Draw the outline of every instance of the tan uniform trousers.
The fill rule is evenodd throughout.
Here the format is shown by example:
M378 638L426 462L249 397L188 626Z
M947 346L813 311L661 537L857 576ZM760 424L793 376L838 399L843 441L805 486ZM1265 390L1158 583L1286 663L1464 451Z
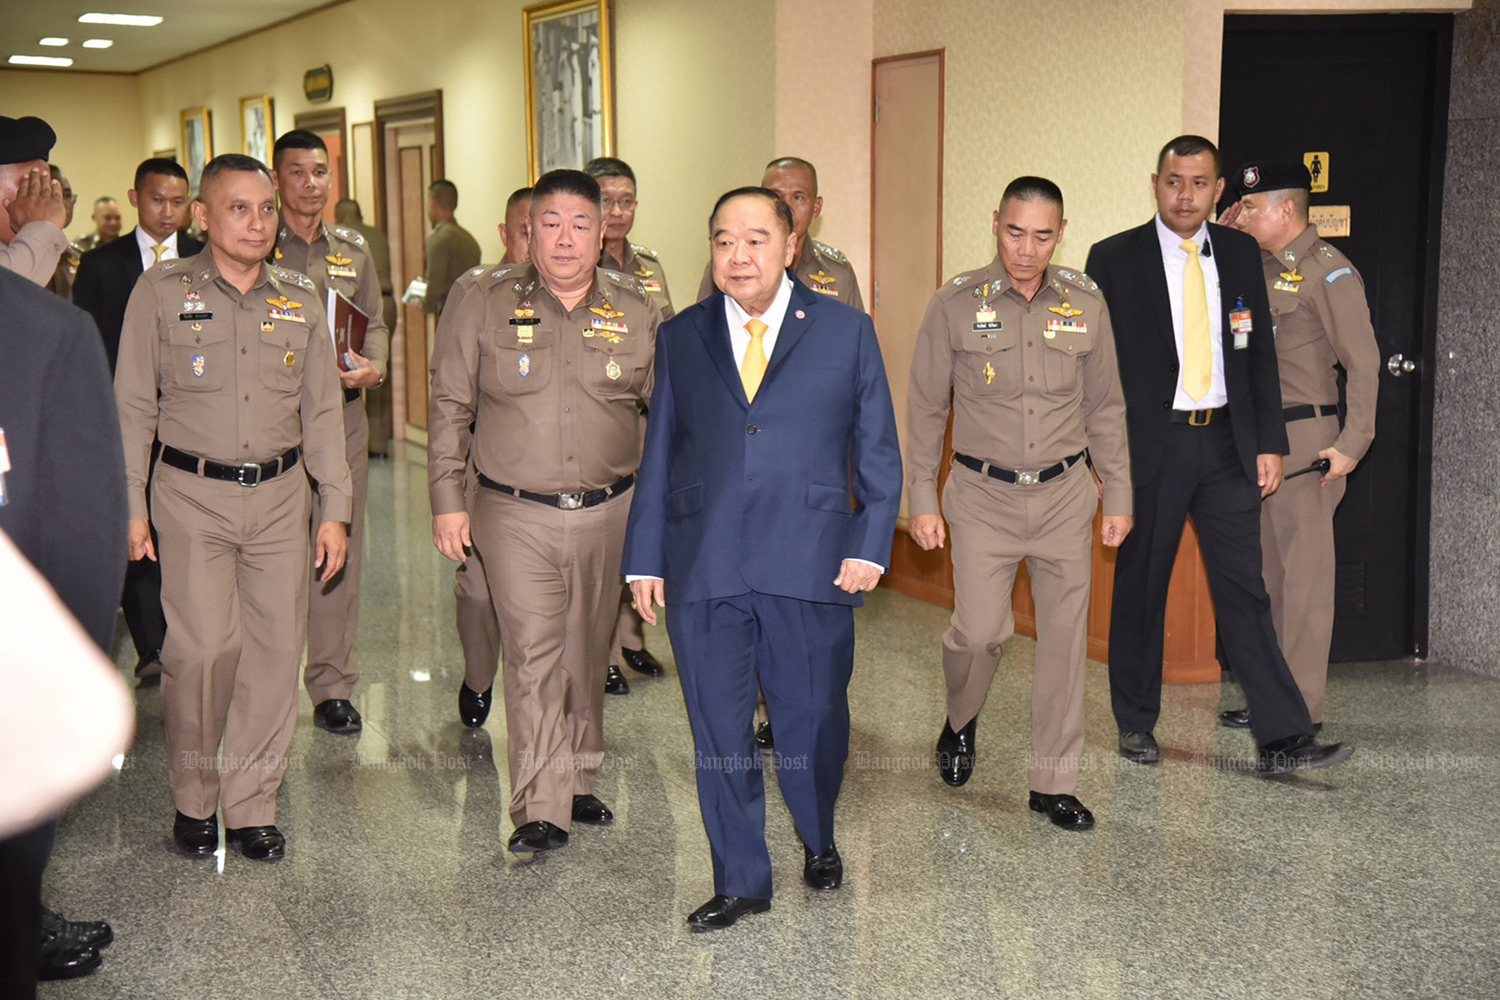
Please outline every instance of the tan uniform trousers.
M304 674L305 685L314 707L327 699L350 699L359 675L353 651L357 632L369 466L368 451L369 428L362 399L344 403L343 416L346 433L346 453L353 489L353 510L349 529L347 562L341 572L330 582L320 583L321 570L314 566L309 575L307 629L307 662ZM323 516L321 498L314 489L311 505L309 563L315 556L315 537Z
M482 694L491 688L498 670L501 651L501 633L484 564L476 545L456 571L454 590L457 629L465 663L465 685L472 691ZM466 477L466 502L472 525L474 520L476 494L480 490L470 461Z
M480 488L471 525L472 539L484 562L503 641L503 686L509 740L508 755L512 789L510 813L515 825L545 820L567 831L571 826L572 796L591 792L604 755L602 699L609 639L618 602L620 565L631 494L589 508L564 510Z
M1279 643L1305 701L1312 722L1322 723L1335 600L1335 556L1333 516L1345 493L1346 480L1340 479L1324 487L1315 472L1286 482L1261 507L1263 574ZM1288 472L1303 468L1317 458L1317 452L1333 445L1340 431L1337 415L1287 422L1290 451L1285 463Z
M1070 794L1076 791L1080 756L1084 740L1084 694L1093 525L1099 498L1085 462L1078 462L1062 476L1029 488L1006 484L954 464L943 494L943 509L949 526L955 590L955 611L942 643L949 720L955 730L967 724L981 710L998 665L1003 642L1014 634L1012 592L1020 561L1027 562L1036 611L1037 639L1032 687L1032 758L1028 763L1030 789L1045 794Z
M224 824L231 828L275 824L277 796L297 715L297 676L305 633L310 487L301 465L254 488L203 478L159 463L151 480L152 514L159 539L163 605L169 629L162 657L161 693L170 785L175 807L190 818L211 818L222 801Z

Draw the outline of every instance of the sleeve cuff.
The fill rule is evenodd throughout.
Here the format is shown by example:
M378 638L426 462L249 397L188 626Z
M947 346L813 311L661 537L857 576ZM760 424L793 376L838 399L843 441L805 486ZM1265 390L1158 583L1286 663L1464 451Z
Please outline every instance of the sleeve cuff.
M663 580L663 578L658 576L634 574L626 574L624 578L626 585L640 580Z
M1106 485L1103 489L1102 502L1104 516L1133 516L1133 491L1130 487L1119 485Z
M856 562L871 566L875 568L883 575L886 571L886 567L869 560L856 557L849 557L850 561Z

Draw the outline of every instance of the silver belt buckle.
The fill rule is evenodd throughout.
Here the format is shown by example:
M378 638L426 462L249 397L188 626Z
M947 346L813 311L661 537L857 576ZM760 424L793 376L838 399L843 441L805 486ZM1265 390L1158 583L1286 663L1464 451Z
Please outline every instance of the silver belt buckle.
M1016 485L1021 486L1033 486L1040 484L1040 473L1032 471L1023 472L1019 470L1016 474Z
M245 463L240 466L237 481L242 487L257 487L261 483L263 469L259 463ZM253 481L246 481L246 473L252 469L254 473Z
M558 504L560 509L568 510L579 509L583 507L584 495L581 491L574 493L560 493L558 496Z

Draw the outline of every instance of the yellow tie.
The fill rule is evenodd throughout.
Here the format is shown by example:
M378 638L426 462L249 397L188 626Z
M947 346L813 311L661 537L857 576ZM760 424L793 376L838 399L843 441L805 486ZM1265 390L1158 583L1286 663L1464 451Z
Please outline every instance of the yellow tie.
M1212 378L1212 361L1211 334L1204 277L1199 258L1197 244L1190 239L1179 245L1187 254L1183 282L1184 334L1182 386L1185 392L1195 402L1203 398L1210 390Z
M155 255L155 263L160 263L168 248L163 244L151 245L151 249Z
M752 318L744 325L750 336L750 341L740 371L743 386L748 400L753 401L768 366L768 361L764 348L763 337L768 328L760 319Z

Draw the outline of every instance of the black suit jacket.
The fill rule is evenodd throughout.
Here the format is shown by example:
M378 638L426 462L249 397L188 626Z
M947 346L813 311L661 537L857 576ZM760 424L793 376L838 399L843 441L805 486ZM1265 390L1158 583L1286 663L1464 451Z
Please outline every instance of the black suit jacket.
M84 254L80 261L74 284L73 302L93 317L103 339L110 373L115 370L123 320L129 297L144 268L134 228L117 239ZM196 254L202 250L204 244L184 233L178 233L178 255L185 258Z
M11 469L3 473L6 501L0 505L0 526L35 567L99 646L107 649L112 635L127 562L124 458L114 396L98 334L88 315L8 271L0 270L0 418Z
M1108 238L1092 246L1085 269L1105 295L1114 332L1120 375L1126 401L1133 482L1137 489L1149 483L1158 468L1177 385L1179 364L1160 245L1154 220ZM1251 482L1257 480L1256 455L1288 453L1271 316L1258 244L1245 233L1210 223L1208 240L1219 275L1224 369L1236 451ZM1247 348L1236 351L1228 315L1240 299L1251 312L1253 328Z

